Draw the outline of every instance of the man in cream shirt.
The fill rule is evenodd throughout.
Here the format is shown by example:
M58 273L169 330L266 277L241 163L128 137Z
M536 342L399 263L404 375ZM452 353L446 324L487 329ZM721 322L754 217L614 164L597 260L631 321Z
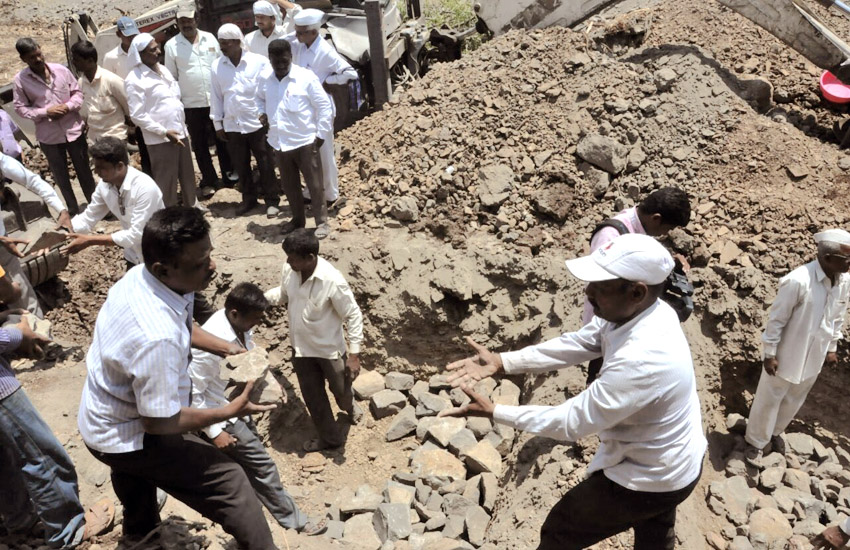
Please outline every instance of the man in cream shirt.
M571 489L551 511L543 525L538 550L579 550L633 527L636 550L674 549L676 507L690 495L699 480L706 446L690 350L675 311L660 298L674 262L668 251L650 236L626 233L585 257L567 261L567 267L576 278L588 282L586 293L596 316L580 330L515 352L496 354L470 340L478 355L448 365L451 383L461 385L472 401L464 406L440 414L488 416L497 423L571 443L597 433L601 443L587 471L589 477ZM600 357L604 357L599 376L587 389L558 406L498 406L472 391L467 384L502 371L507 374L547 372Z

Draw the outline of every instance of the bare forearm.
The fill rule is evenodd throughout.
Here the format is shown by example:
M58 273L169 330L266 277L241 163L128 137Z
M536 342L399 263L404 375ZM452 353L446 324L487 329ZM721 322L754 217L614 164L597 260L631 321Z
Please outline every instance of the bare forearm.
M224 407L209 409L200 409L188 407L183 407L178 414L168 418L157 418L143 417L143 423L146 432L156 435L167 435L187 433L199 430L216 423L224 421L237 415L236 405L232 403Z

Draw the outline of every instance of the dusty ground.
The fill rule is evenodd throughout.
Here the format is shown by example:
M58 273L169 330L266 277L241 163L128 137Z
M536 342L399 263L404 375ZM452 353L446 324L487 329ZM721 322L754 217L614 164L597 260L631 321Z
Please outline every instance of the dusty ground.
M850 160L838 149L829 129L845 110L824 104L817 93L817 68L746 20L712 2L696 5L665 1L611 22L596 22L585 34L560 29L508 35L455 64L436 67L428 77L401 93L393 105L339 135L342 193L348 201L331 224L336 230L322 249L347 275L367 318L365 368L406 371L423 379L465 352L461 337L469 334L501 350L522 345L577 327L581 288L564 271L562 260L582 252L593 224L660 185L677 184L689 191L696 211L691 225L671 238L673 246L693 259L698 311L684 326L693 350L710 449L702 484L680 511L678 533L681 548L703 549L705 532L722 530L723 522L704 504L708 483L724 477L726 414L747 412L758 376L759 332L779 276L812 257L811 234L826 227L846 226ZM368 484L381 489L390 472L406 469L409 442L382 443L389 418L352 429L346 451L326 454L317 474L302 470L316 459L297 450L311 432L288 361L285 311L275 311L257 332L257 340L271 349L289 397L287 405L260 422L287 487L310 513L322 513L341 488ZM84 451L74 424L91 327L111 282L122 274L120 254L86 251L63 274L66 302L49 313L57 336L70 350L58 364L21 365L19 379L78 464L84 501L111 492L106 471ZM520 435L511 457L488 540L499 548L532 548L547 510L581 475L596 445L591 439L572 446ZM209 294L219 305L230 285L247 279L264 287L275 285L282 257L275 223L261 215L233 218L237 195L223 190L210 202L219 276ZM842 344L839 368L826 370L791 430L810 434L829 444L847 444L847 346ZM11 15L0 26L6 36L36 35L57 61L62 49L55 23L76 2L4 2ZM629 147L630 168L612 178L582 165L576 146L587 134L604 134ZM520 381L525 402L554 404L582 388L583 374L577 367L550 376ZM510 195L497 207L480 205L481 168L503 164L516 176ZM10 42L0 53L0 73L13 74L19 65ZM205 522L194 534L215 547L227 539ZM326 548L329 541L284 539L276 530L281 547ZM165 513L199 522L199 517L171 500ZM822 13L841 35L848 35L850 24L840 16ZM599 549L629 547L628 533L598 545ZM662 91L656 74L672 69L672 83ZM99 542L101 548L114 548L120 529ZM117 16L101 7L100 18Z

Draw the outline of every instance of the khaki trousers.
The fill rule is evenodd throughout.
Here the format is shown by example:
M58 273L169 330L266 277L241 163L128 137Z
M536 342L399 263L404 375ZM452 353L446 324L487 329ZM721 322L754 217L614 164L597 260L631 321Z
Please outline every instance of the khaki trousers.
M167 207L177 205L178 201L177 186L179 180L183 206L193 207L196 202L196 183L189 136L183 138L184 146L169 142L160 144L147 145L148 153L150 157L152 176L162 193L164 205Z

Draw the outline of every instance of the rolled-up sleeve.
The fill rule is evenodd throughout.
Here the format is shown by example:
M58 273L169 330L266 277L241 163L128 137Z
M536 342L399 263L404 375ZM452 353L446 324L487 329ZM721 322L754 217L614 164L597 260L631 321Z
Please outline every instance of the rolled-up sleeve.
M3 176L14 182L24 186L31 191L35 193L52 209L58 213L66 209L64 204L54 189L40 177L31 171L27 169L17 160L4 154L0 153L0 170Z

